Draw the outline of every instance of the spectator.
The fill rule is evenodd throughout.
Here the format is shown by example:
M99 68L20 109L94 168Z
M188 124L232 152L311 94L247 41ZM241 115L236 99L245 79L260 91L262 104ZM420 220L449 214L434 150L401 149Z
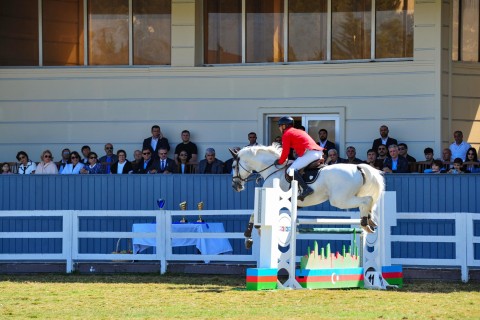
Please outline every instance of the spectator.
M224 169L223 173L228 174L232 174L232 167L234 159L233 157L224 162ZM232 149L234 152L238 152L240 149L240 147L235 147Z
M112 174L126 174L133 173L133 167L131 162L127 160L126 150L121 149L117 151L117 155L118 161L111 165L110 172Z
M465 169L466 172L475 173L479 173L480 171L480 162L478 161L478 157L476 149L472 147L467 150L466 157L466 162L464 163Z
M432 148L428 147L424 149L425 162L426 162L430 165L431 165L434 159L434 152Z
M66 164L68 164L70 160L70 152L71 152L69 148L66 148L62 150L61 159L57 164L58 172L61 174Z
M455 142L450 145L450 149L452 153L452 158L456 159L457 158L461 158L465 162L467 150L472 147L471 146L471 145L463 140L463 135L462 131L455 131L454 134L454 138Z
M378 150L378 148L381 144L385 145L387 149L389 146L393 144L397 145L397 140L388 136L389 134L389 129L386 125L382 125L379 129L380 135L381 137L373 141L372 148L374 150Z
M274 142L275 142L281 145L282 144L282 140L281 136L276 136L274 140Z
M196 144L190 141L190 132L187 130L183 130L181 134L182 142L176 146L175 151L175 159L178 159L178 156L182 150L187 151L188 156L187 161L187 163L197 163L198 150Z
M442 160L444 164L444 168L445 168L449 169L453 167L452 162L452 153L450 149L448 148L444 148L442 152Z
M408 161L403 157L399 156L398 146L395 144L393 144L388 147L390 157L385 159L384 161L383 168L382 170L387 173L408 173L409 171Z
M455 174L462 174L464 173L463 168L463 160L460 158L455 158L453 164L453 168L448 171L448 173Z
M2 174L12 174L10 166L10 164L6 162L4 164L3 162L1 166L2 168Z
M155 162L152 158L152 152L151 147L144 147L142 151L142 155L143 159L139 166L137 168L136 174L153 174L157 172L155 168Z
M20 163L18 170L19 175L20 174L34 174L37 166L36 166L35 162L32 162L29 158L26 152L22 151L19 151L16 156L16 158Z
M417 162L415 158L408 154L408 147L405 143L402 143L398 144L399 155L405 158L406 158L409 163L413 163Z
M204 174L222 174L223 172L223 162L215 157L216 156L215 151L213 148L207 148L205 154L205 159L201 160L198 165L197 173Z
M248 135L249 144L245 145L248 146L255 146L260 145L257 142L257 136L255 132L250 132Z
M168 157L168 150L165 148L160 148L158 151L158 155L159 159L156 163L155 166L157 173L162 174L166 174L173 173L177 171L177 167L176 163L173 159L169 158Z
M330 149L328 152L328 157L325 162L328 165L343 163L347 162L346 161L345 159L338 157L338 153L336 149Z
M379 144L377 151L377 160L381 161L382 162L382 166L383 168L383 163L386 158L388 158L387 153L387 149L386 145L382 145L384 144L380 145ZM375 150L374 148L373 150Z
M355 147L351 146L349 146L348 148L347 146L346 152L347 158L345 163L358 164L362 163L363 161L357 158L356 157L356 151Z
M151 129L151 132L152 136L148 138L144 139L143 143L142 148L150 147L152 151L152 157L155 161L159 159L158 152L160 148L166 149L168 151L170 150L170 146L167 138L164 137L161 131L161 127L157 125L153 125Z
M177 162L177 172L175 173L185 174L189 174L194 173L194 169L193 165L188 163L187 158L188 160L188 152L186 151L181 151L178 157L176 158Z
M110 168L112 164L118 161L118 158L113 152L114 149L112 144L111 143L107 143L106 145L105 143L105 149L106 155L102 157L98 160L103 167L105 172L103 173L110 173Z
M78 152L74 151L70 153L70 157L68 162L65 166L61 172L61 174L79 174L81 169L85 166L81 161L81 158Z
M47 150L43 151L41 156L41 160L37 166L35 173L36 174L58 174L58 169L56 165L53 161L53 157L51 151L47 149Z
M317 144L323 148L324 155L324 159L328 157L328 151L332 149L336 149L335 143L332 142L328 140L328 132L327 130L322 128L318 132L319 140Z
M427 169L424 170L424 173L445 173L446 171L443 167L443 162L440 160L434 160L432 163L432 164L431 168Z
M137 172L140 166L143 162L142 150L135 150L134 153L134 159L132 162L133 171L134 173Z
M101 174L105 173L104 169L102 164L98 162L98 155L94 152L90 152L88 156L88 164L83 167L80 171L81 174Z
M367 152L367 161L366 159L365 163L379 170L381 170L383 166L383 161L378 161L377 158L377 154L374 149L369 149Z
M88 157L91 151L91 150L90 146L86 145L84 145L81 149L81 150L83 157L82 161L84 164L88 164L89 157Z

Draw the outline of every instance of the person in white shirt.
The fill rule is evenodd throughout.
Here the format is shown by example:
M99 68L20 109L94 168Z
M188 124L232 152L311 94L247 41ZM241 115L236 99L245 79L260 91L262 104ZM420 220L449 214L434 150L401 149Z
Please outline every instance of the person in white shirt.
M85 166L84 165L81 161L81 157L77 151L74 151L70 153L70 163L65 164L65 166L61 172L61 174L79 174L81 169Z
M451 150L452 154L452 159L460 158L464 162L466 158L466 154L469 148L471 148L471 145L463 140L463 132L458 130L454 132L454 138L455 142L450 145L449 149Z
M16 158L20 163L18 170L18 174L34 174L36 169L36 163L31 161L25 151L19 151L16 156Z

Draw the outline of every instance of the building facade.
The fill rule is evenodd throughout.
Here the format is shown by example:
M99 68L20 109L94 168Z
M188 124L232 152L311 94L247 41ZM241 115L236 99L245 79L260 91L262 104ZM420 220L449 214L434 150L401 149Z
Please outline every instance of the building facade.
M24 150L36 161L43 149L50 149L58 157L65 146L78 151L85 143L101 154L104 143L111 142L116 149L126 149L129 158L148 136L152 125L158 124L173 147L181 141L180 134L183 129L190 129L192 142L197 143L201 160L206 148L214 147L220 160L229 158L227 148L246 145L248 132L256 131L259 143L270 144L279 133L274 122L282 115L293 115L316 140L319 128L328 128L330 140L335 141L342 157L348 145L356 146L358 157L364 159L382 124L389 126L391 136L409 145L409 153L421 161L424 147L432 147L438 157L442 148L453 142L453 130L462 130L466 140L476 147L480 146L480 71L478 49L479 1L366 0L362 1L336 0L303 1L285 0L196 0L143 1L131 0L26 0L12 1L2 0L0 14L0 103L0 161L14 161L17 151Z

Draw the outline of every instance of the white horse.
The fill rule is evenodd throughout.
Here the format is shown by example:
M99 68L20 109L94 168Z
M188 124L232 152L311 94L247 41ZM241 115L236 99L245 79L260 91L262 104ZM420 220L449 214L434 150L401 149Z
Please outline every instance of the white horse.
M382 172L366 164L336 164L327 166L322 169L318 178L309 186L314 189L314 193L296 204L300 207L305 207L319 204L329 200L331 205L341 209L359 208L362 228L368 233L373 233L376 226L374 215L376 204L385 186ZM287 165L274 165L274 161L280 158L281 150L280 146L275 144L271 146L258 146L246 147L236 152L230 149L234 160L232 167L233 173L232 186L236 192L243 191L245 183L252 174L257 173L261 175L264 181L263 187L273 187L273 178L279 178L282 190L286 191L291 187L285 176Z

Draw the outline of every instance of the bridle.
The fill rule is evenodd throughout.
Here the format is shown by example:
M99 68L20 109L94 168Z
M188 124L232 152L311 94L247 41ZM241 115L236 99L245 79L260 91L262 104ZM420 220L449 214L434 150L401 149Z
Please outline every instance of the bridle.
M252 171L247 169L241 164L239 156L235 157L235 162L236 160L237 164L235 167L235 174L232 178L232 180L238 179L239 180L245 183L249 182L250 181L255 180L257 184L258 184L261 177L261 175L260 175L256 178L249 179L254 173L259 174L265 171L275 165L275 162L259 171ZM245 171L249 174L248 175L245 179L240 176L239 170L239 166L240 167ZM266 180L272 175L279 171L284 169L286 167L285 166L278 169L276 170L267 176L264 180Z

